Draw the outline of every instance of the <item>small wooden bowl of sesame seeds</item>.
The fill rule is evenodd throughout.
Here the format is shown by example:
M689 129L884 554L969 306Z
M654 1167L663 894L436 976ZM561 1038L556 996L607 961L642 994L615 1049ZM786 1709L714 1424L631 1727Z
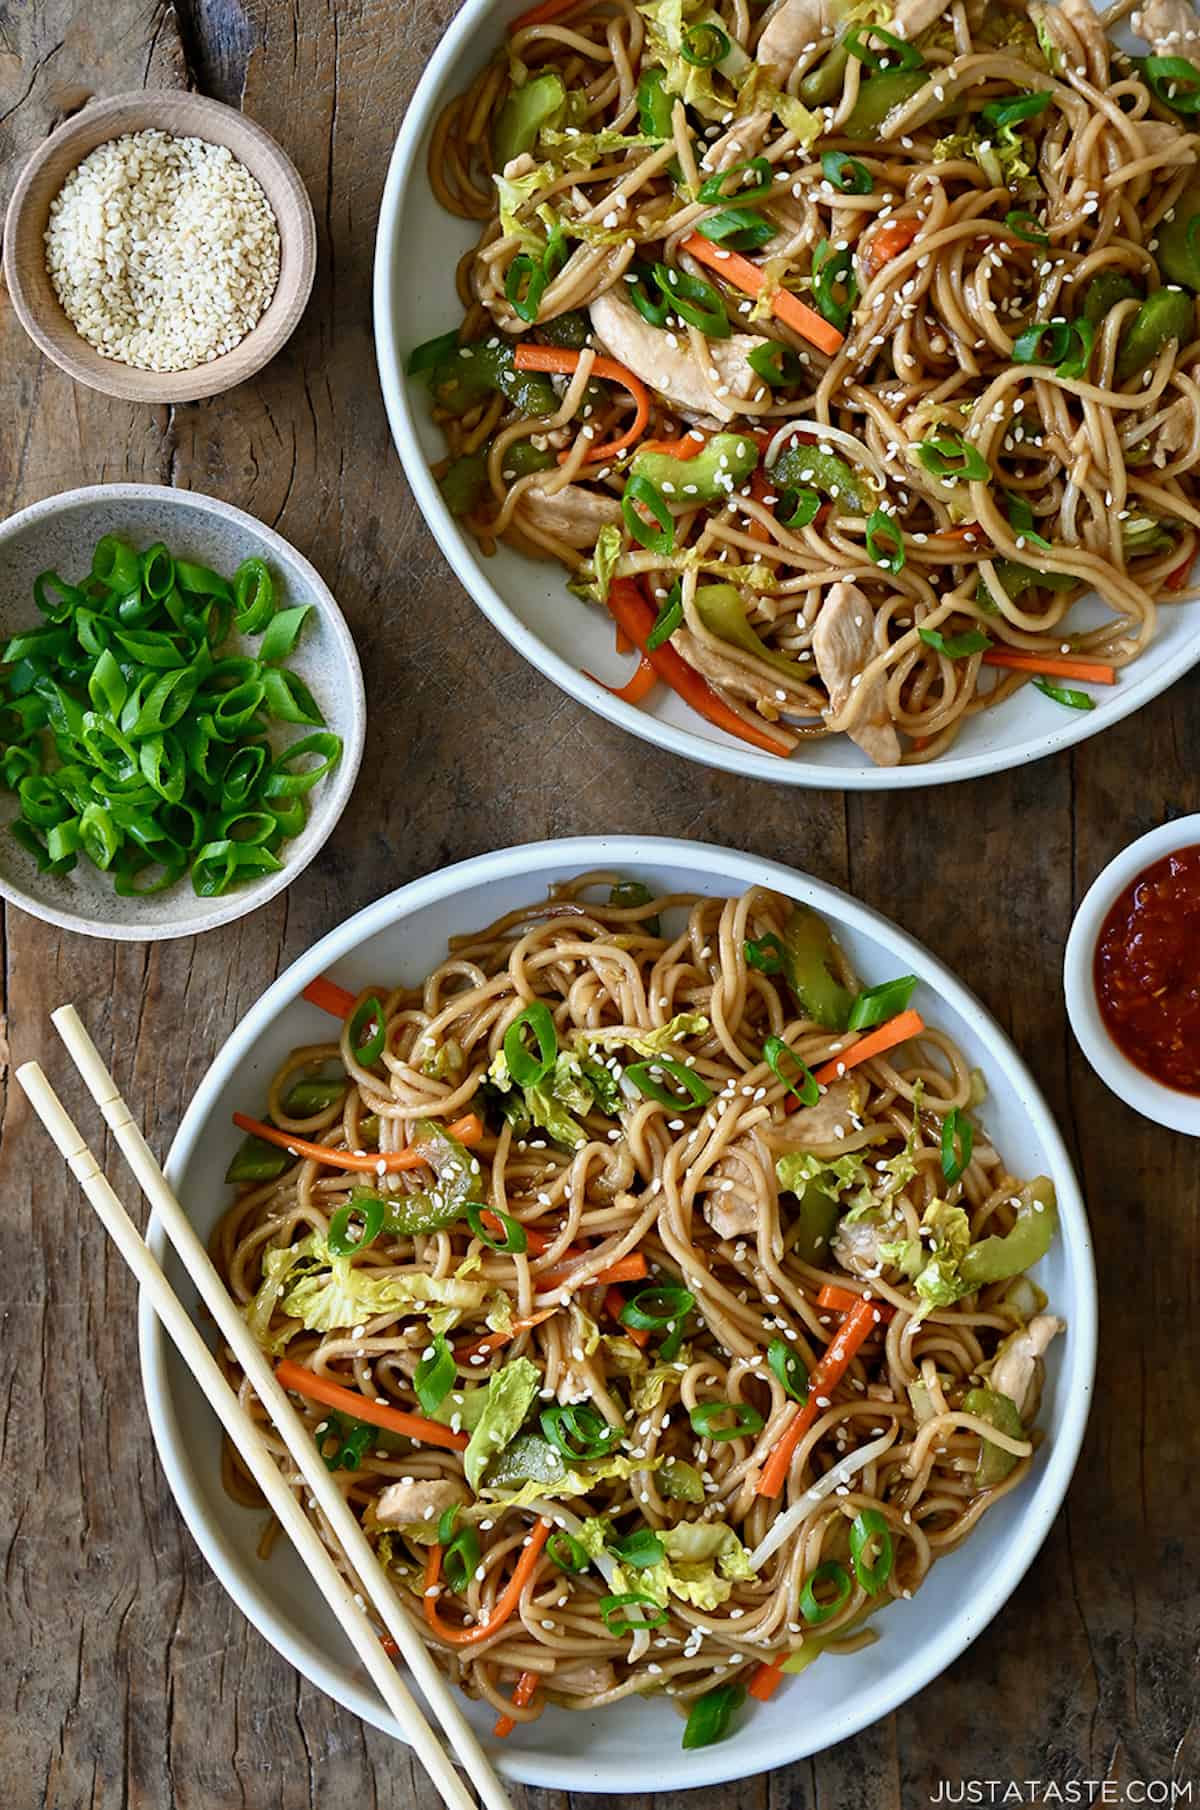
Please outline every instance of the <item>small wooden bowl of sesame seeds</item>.
M234 109L192 93L149 89L92 103L50 135L28 161L12 194L5 223L4 276L18 319L43 353L78 382L114 397L156 404L187 402L221 393L253 376L283 347L307 305L315 274L316 238L312 205L296 168L268 133Z

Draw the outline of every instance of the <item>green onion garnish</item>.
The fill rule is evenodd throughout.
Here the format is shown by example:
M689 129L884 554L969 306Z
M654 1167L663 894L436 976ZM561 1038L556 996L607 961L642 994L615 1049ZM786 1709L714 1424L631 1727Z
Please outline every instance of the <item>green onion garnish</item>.
M697 192L697 201L710 205L731 199L741 201L757 199L769 194L772 186L771 166L765 157L756 157L729 166L706 179ZM756 179L752 184L736 184L733 190L723 187L730 179L746 171L753 172Z
M546 1554L559 1569L573 1574L585 1571L590 1563L589 1554L576 1537L562 1529L555 1529L547 1539L545 1547Z
M1081 318L1071 324L1070 330L1074 348L1056 366L1056 375L1061 378L1076 380L1081 379L1086 375L1094 346L1096 328L1088 320Z
M896 522L881 509L876 508L868 518L866 525L866 551L872 561L895 575L905 566L906 556L902 532ZM888 542L891 548L888 552Z
M681 1285L655 1284L642 1290L625 1303L618 1317L622 1324L635 1330L667 1333L658 1355L661 1362L673 1362L682 1344L686 1317L695 1304L694 1295Z
M821 240L814 250L812 267L813 299L821 316L842 332L846 331L858 293L851 250L847 247L837 249L829 241Z
M1046 696L1063 705L1078 710L1093 710L1096 706L1095 699L1088 694L1075 688L1061 687L1042 677L1038 677L1033 680L1034 686Z
M972 1122L955 1107L946 1116L943 1122L941 1144L941 1165L944 1178L950 1185L958 1181L970 1163L973 1149L974 1134Z
M672 552L675 542L674 520L667 502L659 488L646 476L638 474L628 478L621 501L621 510L629 533L641 545L653 553L665 556ZM658 527L648 524L641 510L649 511Z
M622 1428L610 1425L593 1405L585 1402L547 1407L540 1413L540 1423L544 1437L569 1464L604 1457L621 1442Z
M695 1700L690 1709L682 1740L684 1749L693 1749L713 1744L723 1739L727 1733L732 1717L745 1700L746 1692L744 1685L735 1681L716 1687Z
M731 336L732 330L719 291L705 280L664 264L656 264L655 278L676 315L687 324L694 326L708 337L726 338Z
M386 1043L386 1023L381 1002L374 996L368 996L355 1010L349 1022L347 1034L351 1054L358 1063L365 1067L377 1062L382 1054Z
M843 152L830 151L822 154L821 162L824 176L839 192L865 196L873 191L873 179L871 173L863 163Z
M763 1057L775 1075L804 1108L817 1104L820 1096L819 1085L807 1066L780 1037L773 1035L767 1038L763 1046ZM785 1062L792 1073L785 1073Z
M1033 530L1034 517L1032 509L1026 498L1017 493L1006 492L1008 504L1008 519L1015 536L1022 538L1027 543L1044 551L1051 551L1051 542Z
M470 1585L481 1562L481 1549L478 1534L473 1526L467 1525L459 1530L448 1543L444 1544L442 1559L443 1573L451 1590L457 1594L462 1594Z
M331 1254L341 1257L350 1256L374 1243L383 1228L385 1213L385 1204L381 1198L365 1193L354 1195L331 1216L326 1243ZM351 1220L361 1221L357 1236L351 1233Z
M1027 364L1044 364L1057 366L1067 354L1071 340L1071 326L1064 319L1050 322L1035 323L1021 333L1013 343L1013 362ZM1044 351L1042 344L1044 339L1047 343Z
M946 637L941 630L920 628L917 633L922 641L946 657L954 660L985 651L992 645L990 637L978 630L968 630L956 636Z
M480 1202L467 1201L464 1206L465 1215L472 1232L479 1240L495 1252L505 1255L522 1255L528 1248L528 1236L523 1224L497 1208L486 1208ZM490 1230L483 1218L484 1212L501 1223L503 1235L499 1237Z
M754 372L772 388L799 385L805 380L805 368L798 356L791 348L777 341L768 341L753 348L747 356L747 361Z
M624 1074L644 1096L669 1109L683 1110L707 1105L713 1096L711 1090L693 1070L677 1060L659 1054L646 1061L626 1067ZM663 1083L661 1076L669 1076L680 1091L673 1091Z
M625 280L628 296L638 313L652 325L658 328L666 327L671 311L671 305L658 280L655 272L640 264L633 264L626 273ZM655 300L650 288L651 281L659 291L661 299Z
M957 435L941 433L917 444L914 449L917 460L925 469L938 478L953 481L961 478L985 482L991 479L991 469L976 447Z
M661 1539L649 1527L643 1527L626 1536L609 1541L609 1549L622 1565L636 1569L647 1569L661 1562L665 1556L665 1548Z
M891 70L916 70L924 67L924 58L916 47L875 24L853 25L843 34L841 42L845 49L875 73ZM892 54L883 57L865 42L868 35L882 41Z
M435 1415L454 1386L456 1367L453 1352L442 1333L435 1333L418 1363L414 1373L414 1389L424 1414L431 1417Z
M1024 242L1040 247L1048 247L1051 241L1034 215L1025 209L1014 209L1005 213L1005 226L1014 237Z
M368 1448L378 1436L378 1431L370 1423L357 1421L333 1409L314 1435L319 1454L328 1470L356 1470L360 1468Z
M1039 115L1048 107L1053 97L1051 91L1039 91L987 102L980 110L981 114L990 124L999 129L1013 126L1017 123Z
M615 883L610 890L608 902L610 906L627 909L640 907L650 903L653 896L648 887L640 881L624 880ZM642 921L639 927L655 938L661 935L661 924L658 915ZM651 645L648 637L647 646Z
M806 487L793 490L789 489L783 493L776 515L781 524L790 529L800 529L811 524L820 510L822 499L816 490Z
M852 1523L849 1535L849 1546L855 1576L860 1586L870 1595L878 1594L885 1586L893 1568L894 1550L891 1532L884 1515L877 1509L869 1508L861 1511ZM877 1553L873 1564L868 1557L873 1545Z
M1153 94L1162 104L1179 113L1190 114L1200 111L1200 68L1188 59L1180 57L1151 55L1142 60L1140 65L1143 78Z
M536 1086L554 1066L558 1048L557 1034L551 1013L544 1001L535 1000L518 1015L507 1028L503 1041L503 1051L510 1077L515 1085L522 1088ZM532 1036L536 1050L536 1055L526 1042L526 1031Z
M699 1436L715 1442L722 1442L745 1436L752 1436L761 1431L765 1423L763 1415L749 1403L721 1401L695 1403L689 1412L692 1428Z
M905 1010L918 982L918 976L906 975L878 985L859 994L853 1002L847 1021L847 1030L862 1030L883 1022Z
M682 589L680 579L675 579L671 586L646 640L646 652L653 652L667 641L683 621Z
M768 1365L790 1398L800 1403L807 1401L809 1390L809 1378L803 1362L793 1347L783 1337L776 1337L770 1341L767 1352Z
M690 27L683 33L680 45L680 56L691 66L705 69L715 67L730 53L731 45L728 36L715 23L701 22Z
M800 1611L806 1622L814 1626L824 1623L838 1613L850 1595L853 1587L848 1573L840 1563L831 1560L818 1565L802 1588L799 1599ZM835 1593L832 1597L820 1600L815 1592L818 1585L831 1585Z
M773 931L756 940L746 940L743 945L743 956L748 966L760 972L771 974L788 971L788 959L787 952L779 936Z
M618 1638L642 1628L651 1629L662 1625L668 1618L668 1611L659 1605L654 1598L640 1592L624 1592L607 1595L601 1598L598 1606L609 1633ZM620 1610L633 1605L638 1605L639 1615L634 1621L620 1614Z
M778 228L774 222L767 220L749 208L735 207L725 209L698 222L695 229L700 235L712 242L724 245L733 250L751 250L759 248L776 235Z

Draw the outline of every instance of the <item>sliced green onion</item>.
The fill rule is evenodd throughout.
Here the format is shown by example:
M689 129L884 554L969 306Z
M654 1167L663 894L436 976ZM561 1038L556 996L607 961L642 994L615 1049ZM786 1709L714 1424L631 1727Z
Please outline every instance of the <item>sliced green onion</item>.
M436 1535L437 1543L444 1547L452 1540L462 1504L454 1504L443 1511L438 1520Z
M1073 709L1082 710L1093 710L1096 706L1096 700L1089 694L1074 688L1061 687L1042 677L1038 677L1033 680L1034 687L1054 701Z
M154 544L141 555L140 561L142 590L156 601L164 601L174 587L175 580L173 559L165 545L160 542Z
M251 1135L246 1137L239 1146L225 1173L225 1181L230 1184L258 1182L278 1178L293 1160L285 1150Z
M1022 538L1027 543L1044 551L1051 551L1051 542L1034 531L1034 515L1030 505L1024 496L1013 492L1006 492L1008 504L1008 519L1015 536Z
M756 940L746 940L743 944L743 956L748 966L767 975L788 971L788 958L786 949L779 936L773 931Z
M819 493L814 489L804 487L794 490L788 489L782 495L776 515L781 524L790 529L800 529L812 524L821 507L822 501Z
M259 649L260 659L265 663L284 661L294 648L306 619L312 613L313 607L310 603L275 612L268 625Z
M799 1598L800 1611L806 1622L814 1626L821 1625L838 1613L849 1597L853 1586L849 1574L839 1562L830 1560L818 1565L804 1585ZM836 1593L832 1598L819 1599L815 1591L818 1586L832 1585Z
M1056 375L1061 378L1075 380L1081 379L1086 376L1094 347L1096 328L1083 317L1071 323L1070 332L1074 347L1056 366Z
M481 1562L481 1549L478 1534L473 1526L467 1525L460 1529L443 1549L442 1564L443 1573L450 1588L455 1594L463 1594L473 1580Z
M536 320L547 280L540 258L536 259L528 253L520 252L512 259L505 277L504 291L506 299L520 318L528 324Z
M848 52L876 73L892 70L916 70L924 67L925 61L919 49L876 24L853 25L842 35L841 43ZM868 35L881 40L892 54L886 57L873 50L865 41Z
M639 881L623 880L615 883L610 890L608 904L613 907L624 908L636 908L651 903L653 896L648 887ZM645 929L648 934L656 937L661 935L661 924L658 915L652 918L645 919L639 927Z
M621 1442L622 1429L609 1423L593 1405L585 1402L547 1407L540 1413L540 1423L544 1437L569 1464L603 1458Z
M331 1219L326 1241L329 1250L334 1256L347 1257L370 1246L378 1237L383 1227L386 1204L378 1197L367 1194L354 1196L335 1212ZM351 1236L351 1220L361 1220L361 1228L356 1236Z
M868 518L866 525L866 551L871 560L893 574L898 574L905 564L906 556L902 532L896 522L881 509L876 508Z
M708 217L698 222L695 229L700 235L714 243L722 244L733 250L755 250L777 235L778 225L747 208L733 207Z
M683 621L683 609L681 583L677 578L673 583L648 635L645 644L647 652L653 652L667 641Z
M175 566L176 583L181 590L196 595L218 598L233 603L235 595L229 582L210 568L185 560L177 560Z
M922 641L946 657L955 660L986 650L992 645L991 638L981 631L972 629L955 636L946 637L941 630L920 628L917 633Z
M733 199L742 201L760 198L770 193L772 186L771 166L766 158L761 156L733 164L706 179L697 192L697 201L710 205ZM744 171L752 171L756 178L755 184L737 185L732 191L724 187L728 180Z
M310 791L337 764L342 752L341 737L327 731L320 731L291 744L273 763L264 785L264 796L268 798L286 798ZM296 770L294 762L315 756L320 764L314 768Z
M1064 319L1051 322L1035 323L1021 333L1014 342L1012 355L1014 362L1026 364L1045 364L1057 366L1067 354L1071 340L1071 327ZM1046 351L1042 349L1043 338L1047 341Z
M683 1749L692 1749L714 1744L726 1736L733 1716L745 1700L746 1688L741 1683L734 1681L716 1687L696 1699L691 1706L682 1739Z
M708 1104L712 1097L712 1091L692 1069L677 1060L661 1055L657 1055L647 1061L626 1067L624 1073L644 1096L669 1109L687 1109L693 1106L702 1107ZM674 1092L660 1081L662 1075L669 1076L683 1093Z
M626 1301L619 1314L619 1322L630 1329L652 1332L665 1332L666 1336L659 1352L659 1362L673 1362L682 1344L686 1319L695 1304L694 1295L682 1285L654 1284Z
M625 281L628 297L639 314L656 328L666 328L671 312L670 298L664 294L655 272L644 266L635 264L626 272ZM662 299L656 301L650 290L651 281L655 284Z
M955 1107L946 1116L943 1122L941 1144L941 1165L944 1178L950 1185L958 1181L970 1163L973 1149L974 1133L972 1122Z
M609 1549L622 1565L635 1569L648 1569L661 1562L665 1556L665 1547L660 1537L647 1527L643 1527L626 1536L612 1540L609 1544Z
M374 996L369 996L356 1007L350 1019L348 1029L348 1041L351 1053L357 1062L365 1067L377 1062L383 1053L386 1042L386 1022L381 1002Z
M545 1547L546 1554L560 1570L573 1574L581 1573L589 1568L590 1560L587 1551L575 1536L563 1529L555 1529L548 1537Z
M515 1085L522 1088L536 1086L553 1069L558 1049L558 1040L552 1014L543 1000L535 1000L518 1015L507 1028L503 1041L503 1051L510 1077ZM526 1031L532 1037L536 1053L526 1043Z
M315 1433L315 1444L328 1471L360 1469L368 1449L377 1436L377 1430L369 1423L353 1419L333 1409Z
M621 501L621 510L629 533L641 545L653 553L665 556L673 551L675 540L674 520L667 502L657 485L643 475L635 474L628 479ZM641 510L649 511L657 524L656 528L647 523Z
M822 154L821 161L824 176L839 192L857 195L865 195L873 192L873 179L871 173L863 163L843 152L830 151Z
M878 1594L885 1586L891 1574L894 1560L894 1548L890 1528L883 1514L877 1509L869 1508L861 1511L852 1524L849 1535L849 1545L854 1572L859 1585L870 1595ZM868 1555L873 1544L878 1552L873 1563L869 1561Z
M763 1046L763 1057L775 1075L804 1108L817 1104L820 1096L820 1086L807 1066L780 1037L773 1035L767 1038ZM785 1061L794 1072L790 1077L784 1070Z
M731 45L728 36L713 22L700 22L687 29L682 36L679 53L684 61L694 67L705 69L715 67L730 53Z
M790 1398L800 1403L806 1402L809 1394L809 1380L808 1373L799 1355L790 1343L782 1337L776 1337L770 1341L767 1352L768 1365Z
M252 557L245 560L234 574L233 585L235 610L234 625L240 634L257 634L263 632L274 614L274 585L269 569L261 559Z
M763 1415L750 1404L739 1402L708 1401L694 1404L689 1412L692 1429L701 1437L716 1442L723 1442L744 1436L753 1436L761 1431L765 1423Z
M987 102L980 110L982 117L999 130L1040 115L1049 106L1053 97L1051 91L1039 91Z
M522 1255L528 1248L528 1236L523 1224L496 1208L486 1208L481 1203L469 1201L465 1205L465 1214L472 1231L477 1238L495 1252L506 1255ZM488 1228L483 1219L484 1212L501 1223L503 1235L499 1237Z
M1192 114L1200 110L1200 68L1190 60L1182 57L1151 55L1142 60L1141 67L1143 78L1153 94L1160 102L1177 113Z
M657 1603L654 1598L640 1592L624 1592L606 1595L600 1599L598 1606L608 1632L618 1639L641 1628L650 1629L660 1626L668 1620L668 1610ZM635 1604L639 1611L637 1619L631 1620L619 1612Z
M847 1030L861 1030L886 1021L905 1009L918 983L918 976L908 975L878 985L859 994L852 1004L846 1026Z
M977 448L957 435L942 433L917 444L914 450L919 463L934 476L953 481L961 478L985 482L991 479L991 470Z
M705 280L664 264L656 264L655 278L676 315L685 323L694 326L708 337L724 338L731 337L732 331L719 290Z
M796 386L804 382L806 374L805 367L794 350L778 341L767 341L752 348L746 358L751 369L772 388Z
M424 1414L430 1417L434 1416L454 1386L456 1371L454 1355L445 1337L440 1333L435 1333L414 1370L414 1389Z
M1026 243L1044 248L1049 246L1050 238L1032 213L1024 209L1014 209L1005 213L1005 227L1016 238Z
M91 576L99 584L119 597L130 595L141 587L141 563L133 548L113 534L102 536L93 553Z
M821 316L843 333L849 324L858 292L852 255L849 247L837 248L823 239L815 248L812 267L813 299Z

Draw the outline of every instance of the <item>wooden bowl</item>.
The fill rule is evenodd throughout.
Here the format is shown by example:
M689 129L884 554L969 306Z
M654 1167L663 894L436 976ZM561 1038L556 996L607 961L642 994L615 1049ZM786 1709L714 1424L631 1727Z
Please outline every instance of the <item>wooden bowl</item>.
M182 91L146 90L92 103L53 132L29 159L11 196L4 233L4 276L19 321L41 350L76 381L114 397L154 404L185 403L222 392L250 378L281 349L297 325L313 286L316 258L315 222L310 198L291 160L263 129L237 111L211 99ZM170 373L138 369L102 355L78 333L60 305L46 267L44 239L52 203L71 171L97 146L123 135L153 129L227 146L258 181L275 216L280 238L280 271L275 293L255 328L232 350L193 369Z

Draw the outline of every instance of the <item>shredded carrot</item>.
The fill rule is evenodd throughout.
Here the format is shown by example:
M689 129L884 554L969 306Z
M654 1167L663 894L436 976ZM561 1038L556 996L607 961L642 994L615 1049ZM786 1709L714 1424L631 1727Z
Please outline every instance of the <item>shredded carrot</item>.
M788 750L731 710L695 669L688 665L667 640L647 655L660 677L702 716L726 732L781 758L787 758ZM648 653L645 644L655 621L655 613L634 581L615 577L609 584L607 603L610 612L643 652Z
M292 1360L283 1359L275 1367L275 1375L282 1387L344 1413L349 1417L388 1429L420 1443L457 1451L464 1450L469 1442L467 1434L453 1432L447 1425L385 1404L322 1377Z
M979 523L969 523L947 528L939 528L928 538L933 539L963 541L969 544L988 539Z
M515 1320L510 1329L490 1333L472 1342L455 1347L455 1357L457 1364L469 1363L476 1357L488 1357L522 1333L531 1329L551 1317L558 1309L549 1308L522 1319Z
M582 0L541 0L541 3L531 8L511 22L508 28L510 35L533 26L550 22L580 4Z
M1165 588L1170 591L1175 592L1185 589L1195 561L1195 552L1190 552L1180 565L1171 572L1164 581Z
M658 676L649 657L643 653L632 677L621 687L610 686L583 668L584 675L600 685L612 695L632 704L640 704L657 683Z
M826 1085L839 1078L846 1070L883 1053L912 1037L919 1035L925 1028L924 1022L916 1010L911 1008L860 1037L858 1041L814 1071L814 1077L820 1085ZM800 1103L795 1096L789 1096L785 1103L785 1113L798 1110Z
M752 498L757 502L765 504L765 499L775 493L760 465L750 475L750 489ZM770 542L773 538L768 528L758 518L751 518L748 525L748 536L756 541Z
M525 1587L534 1573L547 1538L552 1529L549 1520L540 1519L527 1538L511 1577L496 1602L487 1620L472 1626L452 1627L442 1622L438 1613L438 1585L441 1573L442 1551L440 1544L434 1544L428 1551L424 1584L423 1609L427 1624L438 1638L454 1646L473 1645L495 1634L514 1612Z
M639 453L662 453L684 462L695 457L703 450L706 443L704 435L697 430L691 430L680 438L673 440L649 440L642 442Z
M625 1326L620 1317L625 1304L625 1299L619 1288L615 1284L608 1287L604 1301L604 1307L607 1314L620 1325L622 1333L627 1336L640 1348L644 1348L649 1343L650 1335L648 1329Z
M614 641L615 645L615 651L620 655L624 655L634 651L634 644L619 626L616 626Z
M683 242L683 249L748 295L757 296L766 280L762 268L739 253L727 250L694 233ZM844 336L820 315L787 290L778 287L771 296L772 313L828 356L835 355L844 342Z
M1083 658L1052 655L1005 648L992 648L983 655L982 664L998 668L1009 669L1053 677L1071 678L1106 685L1114 685L1117 681L1115 668L1111 665Z
M638 377L624 365L604 356L596 356L591 368L593 377L618 383L628 390L636 406L635 418L617 440L588 449L588 462L593 463L616 456L641 437L649 421L650 405L648 392ZM525 343L516 346L513 363L517 369L568 375L575 371L583 354L578 350ZM565 452L558 456L562 464L570 455Z
M781 1668L773 1662L767 1661L760 1664L753 1674L748 1687L749 1695L760 1701L767 1702L786 1676Z
M325 1145L309 1141L235 1111L232 1117L234 1123L241 1129L296 1156L314 1160L329 1167L350 1171L379 1173L379 1164L384 1164L384 1172L389 1173L414 1169L428 1161L419 1143L397 1152L361 1154L346 1150L334 1150ZM469 1114L447 1127L450 1135L469 1148L477 1145L483 1137L483 1126L477 1115Z
M541 1675L533 1671L521 1671L512 1694L512 1701L515 1707L524 1708L529 1705L537 1690L541 1681ZM514 1719L503 1713L497 1720L494 1727L494 1735L501 1740L511 1734L516 1726Z
M807 1398L774 1447L760 1474L756 1490L759 1496L777 1497L784 1487L793 1454L803 1435L823 1411L818 1403L831 1397L835 1387L846 1373L857 1352L867 1338L883 1322L880 1307L876 1301L859 1298L811 1373Z
M617 1283L644 1279L648 1273L645 1257L639 1252L633 1252L617 1260L591 1279L588 1283L609 1286ZM572 1261L543 1272L534 1279L539 1289L561 1287L571 1282L578 1275L578 1260L588 1254L587 1252L568 1253Z
M324 976L319 976L302 989L302 997L330 1015L342 1019L348 1016L354 1007L356 996Z
M817 1295L817 1305L844 1314L852 1312L864 1297L857 1293L834 1284L825 1284ZM877 1302L881 1318L886 1322L894 1316L894 1309L889 1305L882 1302Z
M920 229L921 222L910 216L889 221L878 230L872 238L867 252L868 274L872 278L889 262L906 250L916 237Z

